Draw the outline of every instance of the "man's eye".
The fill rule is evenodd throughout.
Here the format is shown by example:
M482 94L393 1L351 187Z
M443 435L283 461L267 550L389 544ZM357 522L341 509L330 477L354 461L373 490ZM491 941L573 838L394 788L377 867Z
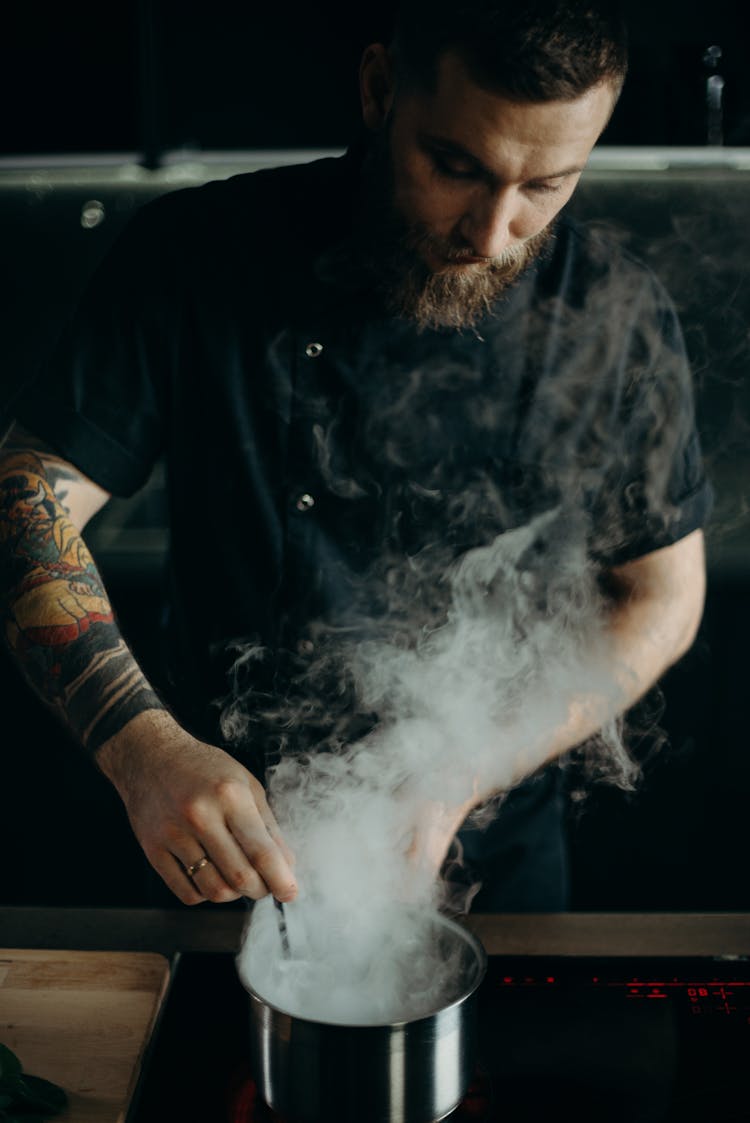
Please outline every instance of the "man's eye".
M537 194L553 194L562 190L562 184L553 185L553 184L538 183L528 184L528 190Z
M431 156L434 166L440 175L455 179L473 179L477 177L478 173L477 169L457 160L441 154L437 152L433 152Z

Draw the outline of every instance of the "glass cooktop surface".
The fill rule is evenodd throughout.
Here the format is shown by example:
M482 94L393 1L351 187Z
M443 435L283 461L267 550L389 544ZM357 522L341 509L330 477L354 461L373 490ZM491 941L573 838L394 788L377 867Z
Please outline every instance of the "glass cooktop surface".
M576 1120L581 1123L721 1123L750 1120L750 962L746 959L627 959L491 957L480 993L479 1053L474 1081L465 1100L449 1118L452 1123L543 1123L552 1118ZM167 1118L186 1123L280 1123L256 1094L248 1061L248 1002L230 954L190 953L179 956L170 990L148 1054L127 1123L163 1123Z

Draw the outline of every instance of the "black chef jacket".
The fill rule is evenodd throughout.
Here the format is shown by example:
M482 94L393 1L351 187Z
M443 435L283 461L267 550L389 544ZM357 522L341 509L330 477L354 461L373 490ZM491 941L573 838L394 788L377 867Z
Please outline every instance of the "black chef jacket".
M50 365L16 403L15 416L100 485L117 496L129 496L144 484L157 458L165 458L169 498L168 699L188 728L220 744L215 700L226 695L235 639L252 639L272 655L252 663L266 693L281 692L315 653L316 621L388 620L391 578L400 558L431 557L433 577L458 554L557 505L586 511L589 555L605 568L670 544L701 525L710 503L694 426L689 374L675 312L656 279L644 266L561 217L550 252L527 271L474 330L424 331L388 315L357 271L352 219L360 162L352 155L240 176L172 193L143 207L99 267ZM496 848L522 871L524 847L544 857L558 892L510 894L506 907L556 907L562 879L559 837L560 791L554 768L531 780L502 811ZM419 606L419 624L437 620L444 609L432 580L407 592Z

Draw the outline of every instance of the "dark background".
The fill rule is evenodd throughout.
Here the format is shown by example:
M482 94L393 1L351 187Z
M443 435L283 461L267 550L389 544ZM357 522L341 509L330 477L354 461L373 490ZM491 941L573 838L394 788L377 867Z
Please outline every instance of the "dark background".
M665 678L666 709L661 722L670 742L647 762L645 781L635 795L596 789L571 815L574 905L578 909L750 910L748 815L750 772L746 727L750 609L750 535L747 516L750 320L750 175L709 169L703 171L586 176L575 205L583 216L615 225L666 282L679 307L696 376L702 435L717 493L716 515L709 531L709 592L705 619L695 650ZM391 16L388 5L352 5L348 17L335 18L333 5L192 4L144 0L125 5L17 5L0 47L3 116L0 157L127 152L154 166L165 151L344 147L358 122L356 71L362 45L387 34ZM73 905L165 903L155 886L114 792L27 691L14 669L0 656L0 903ZM86 277L136 206L168 187L159 179L119 185L116 174L92 183L83 176L56 187L33 173L11 183L9 161L0 170L0 233L6 264L1 280L0 405L50 348ZM610 145L704 145L706 138L704 50L715 43L724 49L726 144L750 144L750 85L741 5L687 5L631 2L632 74L605 140ZM87 531L127 636L148 671L158 675L157 635L162 551L117 552L100 521ZM112 516L147 544L152 530L162 533L163 503L158 481L131 509L110 505ZM107 221L89 228L80 219L91 199L99 200Z
M230 149L339 146L347 143L357 122L357 64L364 44L389 36L394 3L264 3L221 0L199 3L176 0L124 0L101 7L79 3L16 4L3 36L0 70L4 87L1 153L135 151L146 143L165 148ZM750 77L748 73L745 5L730 1L628 0L632 48L631 79L604 142L619 145L689 145L706 143L704 53L713 44L724 50L720 70L726 80L725 144L742 146L750 141Z

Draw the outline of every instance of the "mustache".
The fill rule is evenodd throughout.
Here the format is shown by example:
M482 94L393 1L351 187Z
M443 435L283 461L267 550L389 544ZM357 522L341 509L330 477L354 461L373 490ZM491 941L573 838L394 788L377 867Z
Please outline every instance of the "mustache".
M502 253L492 256L479 255L469 246L457 246L454 241L437 236L419 224L414 224L410 227L406 240L411 250L418 253L428 251L441 258L449 265L466 263L475 264L491 273L505 270L527 260L547 239L548 235L546 230L528 239L506 248Z

